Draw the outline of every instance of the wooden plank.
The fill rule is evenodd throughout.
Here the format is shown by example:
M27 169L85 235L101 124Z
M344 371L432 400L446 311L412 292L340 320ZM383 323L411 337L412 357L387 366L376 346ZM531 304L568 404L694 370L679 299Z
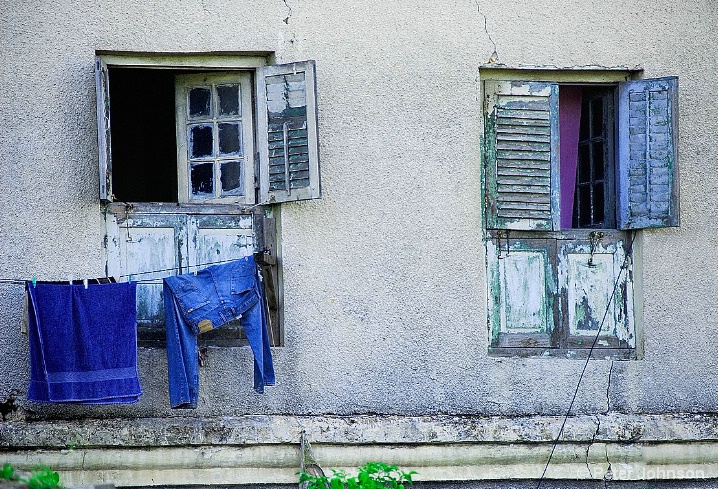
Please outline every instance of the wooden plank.
M678 80L675 76L666 78L638 80L619 85L619 101L618 216L620 229L635 229L674 226L679 226L678 165L677 149L678 91Z

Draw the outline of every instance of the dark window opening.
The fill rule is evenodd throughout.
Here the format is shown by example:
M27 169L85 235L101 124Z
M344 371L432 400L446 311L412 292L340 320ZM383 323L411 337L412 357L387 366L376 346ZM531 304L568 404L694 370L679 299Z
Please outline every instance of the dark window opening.
M169 70L126 68L111 68L109 74L111 131L112 177L113 190L116 200L128 202L178 202L178 195L175 114L175 71Z
M561 228L602 228L607 229L615 227L615 201L614 194L615 168L614 159L615 107L615 87L561 86L559 106L560 112L561 189Z

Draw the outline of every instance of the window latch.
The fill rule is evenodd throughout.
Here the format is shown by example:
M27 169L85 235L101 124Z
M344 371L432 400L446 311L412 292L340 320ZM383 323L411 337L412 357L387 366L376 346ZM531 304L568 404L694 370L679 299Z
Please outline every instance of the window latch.
M134 205L129 203L126 203L125 208L125 221L127 237L126 241L131 243L132 239L132 238L130 234L130 228L129 223L130 217L130 213L134 211Z
M594 255L597 248L601 240L605 235L603 232L595 231L589 232L590 248L590 254L588 262L588 267L594 267L595 265L593 262Z

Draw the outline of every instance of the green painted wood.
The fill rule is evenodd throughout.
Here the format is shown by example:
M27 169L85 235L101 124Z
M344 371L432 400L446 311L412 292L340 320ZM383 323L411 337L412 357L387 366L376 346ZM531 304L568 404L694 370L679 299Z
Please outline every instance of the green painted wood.
M559 196L558 161L558 85L538 82L492 81L484 82L485 100L485 139L484 156L486 171L486 216L488 228L523 230L550 230L558 228L558 200Z
M552 338L555 328L555 296L556 288L555 265L555 240L545 239L493 239L487 242L487 260L490 289L488 309L489 317L490 343L492 347L513 348L543 348L552 347L554 343Z

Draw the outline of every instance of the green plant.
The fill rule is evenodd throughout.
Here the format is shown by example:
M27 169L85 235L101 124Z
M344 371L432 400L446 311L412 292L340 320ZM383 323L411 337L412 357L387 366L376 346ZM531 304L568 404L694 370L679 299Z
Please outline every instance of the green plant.
M22 477L16 474L14 469L11 464L5 463L0 473L0 480L4 480L15 481L27 484L29 489L53 489L61 487L60 482L59 474L47 467L36 467L29 473L27 477Z
M29 478L24 481L28 484L29 489L52 489L57 487L60 485L59 480L59 474L46 467L40 467L33 470L30 475Z
M0 480L14 480L15 478L14 469L10 464L6 463L0 472Z
M346 472L339 470L332 470L332 476L328 477L324 475L315 476L304 472L299 472L299 483L306 483L306 489L404 489L406 484L413 484L412 477L416 471L404 472L394 465L390 465L380 462L369 462L359 468L357 476L351 478Z

